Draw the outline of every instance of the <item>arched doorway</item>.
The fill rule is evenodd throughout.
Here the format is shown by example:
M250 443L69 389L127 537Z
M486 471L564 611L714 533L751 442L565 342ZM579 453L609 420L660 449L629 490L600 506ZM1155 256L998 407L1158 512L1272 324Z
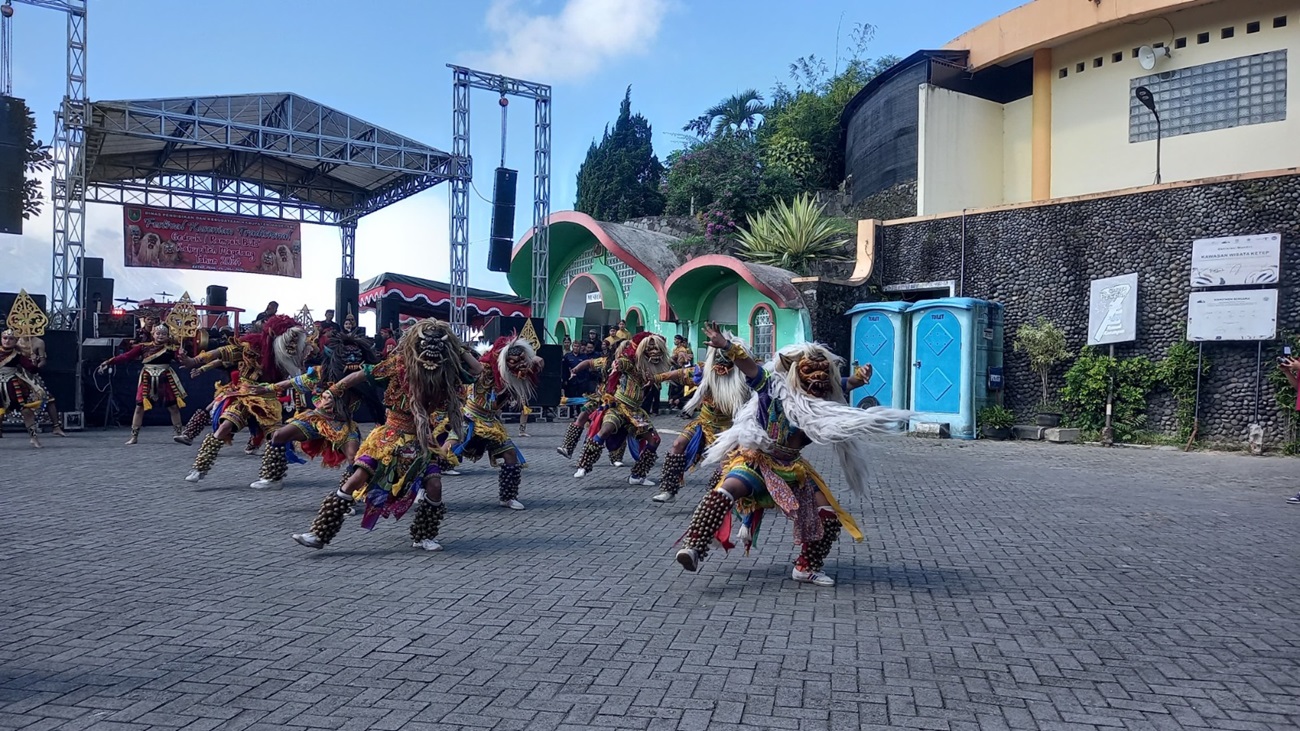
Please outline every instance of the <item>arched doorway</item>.
M628 333L636 334L644 330L644 323L642 315L638 308L634 307L629 309L624 319Z
M570 337L567 323L562 319L556 321L554 333L554 337L557 343L561 343L562 344L565 339Z
M571 281L561 301L560 317L581 318L580 332L574 333L586 341L594 331L597 342L603 340L609 327L617 324L620 319L620 312L622 308L621 293L615 284L602 275L587 273L577 276Z

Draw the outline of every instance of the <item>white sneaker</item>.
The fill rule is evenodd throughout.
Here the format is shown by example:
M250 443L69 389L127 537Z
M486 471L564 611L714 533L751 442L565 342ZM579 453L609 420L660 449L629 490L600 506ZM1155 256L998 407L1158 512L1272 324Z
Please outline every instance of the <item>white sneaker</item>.
M188 482L192 483L196 483L200 481L204 477L204 473L200 472L197 470L192 470L184 479Z
M276 480L260 479L250 484L250 488L257 490L280 490L283 486L283 480Z
M314 533L309 532L305 533L292 535L293 540L305 547L316 549L320 549L324 547L324 542L319 539Z
M683 548L677 552L676 557L677 562L687 571L694 572L698 570L700 559L698 553L695 549L687 548Z
M585 477L587 473L587 470L583 468L579 468L574 474L574 478L578 478L579 479Z
M659 503L670 503L675 501L676 497L674 494L665 491L660 493L659 493L652 497L652 501Z
M567 451L562 447L557 447L556 450L557 454L558 454L566 459L570 459L572 455L571 451Z
M621 461L616 461L612 463L612 465L617 468L621 468L625 466L625 463Z
M441 472L442 475L447 476L460 476L463 474L457 470L453 469L448 469L450 470L445 470Z
M441 551L443 547L433 539L425 539L421 541L416 541L412 543L412 547L421 549L432 552L435 551Z
M173 437L173 441L180 444L187 446L192 446L193 440L182 435L177 435Z
M505 500L499 501L499 506L509 508L513 510L524 510L525 506L517 500L511 499L513 500Z
M628 479L628 484L633 485L656 486L656 483L648 477L642 478L638 478L631 475Z
M818 586L829 587L835 585L835 580L828 575L820 571L810 572L801 570L796 567L792 572L792 579L799 582L806 583L810 583Z

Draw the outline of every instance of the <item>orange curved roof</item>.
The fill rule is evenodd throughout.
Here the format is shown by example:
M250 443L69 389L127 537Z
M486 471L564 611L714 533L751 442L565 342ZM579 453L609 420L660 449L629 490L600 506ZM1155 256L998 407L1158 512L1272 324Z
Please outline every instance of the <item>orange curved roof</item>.
M1218 1L1214 0L1105 0L1101 2L1087 2L1083 0L1033 0L965 33L943 47L947 50L967 50L970 55L969 64L975 70L1011 60L1018 60L1031 54L1035 49L1050 48L1103 29Z

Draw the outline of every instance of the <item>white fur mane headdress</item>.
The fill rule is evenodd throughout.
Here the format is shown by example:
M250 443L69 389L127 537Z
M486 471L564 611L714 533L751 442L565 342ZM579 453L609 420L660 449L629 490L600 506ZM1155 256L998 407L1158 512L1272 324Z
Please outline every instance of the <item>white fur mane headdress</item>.
M710 347L702 367L701 383L683 409L686 414L694 414L698 409L706 397L711 397L718 411L733 416L740 410L751 394L744 374L734 365L725 376L715 373L714 368L719 352L717 348ZM733 334L723 332L723 335L733 344L744 347L743 341Z
M307 356L307 346L308 336L305 330L298 325L289 329L274 339L273 346L276 364L286 378L296 377L303 374L303 364Z
M528 404L534 393L536 385L534 379L519 377L508 368L509 352L521 350L526 363L532 364L539 360L536 351L528 340L517 336L509 339L501 338L494 347L493 364L498 387L505 386L520 405Z
M869 463L864 437L872 434L899 433L915 414L910 411L880 407L865 409L853 408L844 403L838 376L832 376L832 392L826 400L810 396L798 384L796 364L805 357L819 355L837 366L843 361L822 345L809 343L784 347L765 367L769 372L768 387L771 398L779 402L790 424L798 428L815 444L831 445L839 460L850 488L857 494L864 494ZM736 448L770 451L776 446L759 421L760 395L754 392L735 416L732 428L723 432L709 449L704 462L717 463Z

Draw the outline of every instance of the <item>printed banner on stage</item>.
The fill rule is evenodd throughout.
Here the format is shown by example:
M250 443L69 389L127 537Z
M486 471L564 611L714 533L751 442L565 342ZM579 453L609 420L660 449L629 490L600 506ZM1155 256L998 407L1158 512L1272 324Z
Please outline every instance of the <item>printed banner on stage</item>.
M187 211L124 206L124 234L125 266L159 268L242 272L301 278L301 226L300 222Z

